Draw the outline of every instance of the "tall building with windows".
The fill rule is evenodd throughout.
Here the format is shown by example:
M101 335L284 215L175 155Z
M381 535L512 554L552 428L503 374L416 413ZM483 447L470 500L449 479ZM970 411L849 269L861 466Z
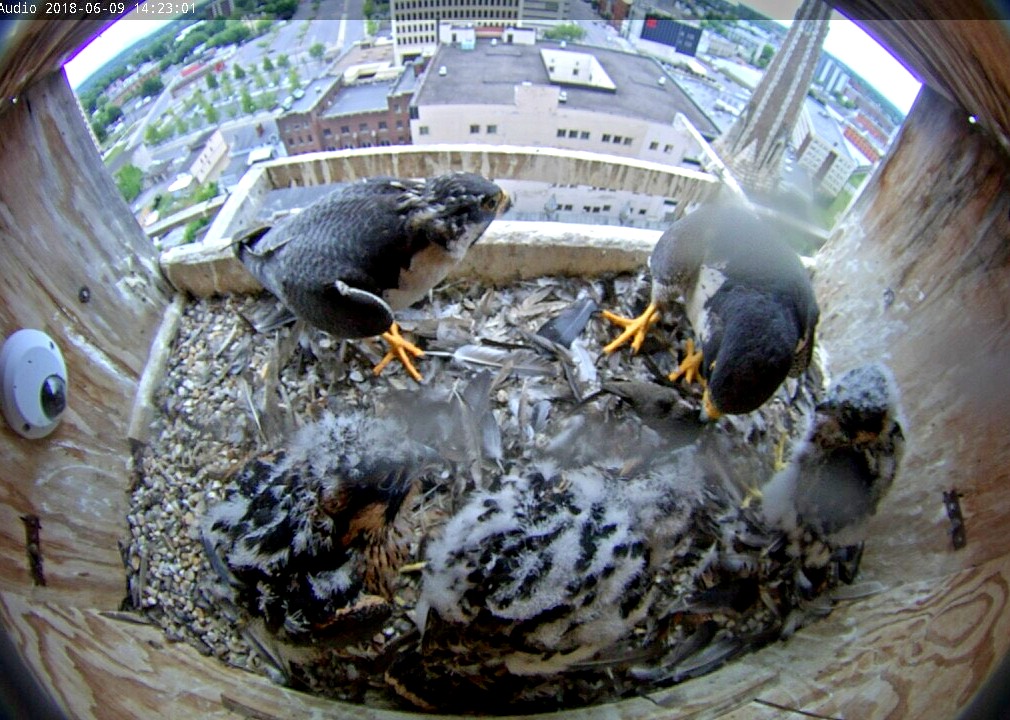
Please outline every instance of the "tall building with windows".
M396 63L433 53L440 41L441 25L467 25L475 27L477 37L501 37L506 27L554 23L567 18L569 0L390 0L390 14Z
M779 180L781 161L789 141L791 131L799 117L813 77L829 27L827 22L832 10L824 0L804 0L782 45L773 58L765 74L739 118L713 145L735 176L749 192L766 192L776 189Z
M277 120L278 133L288 155L312 152L404 144L410 144L409 106L419 80L419 69L412 64L402 67L394 66L392 48L387 44L368 45L362 43L349 51L330 69L330 73L313 79L297 96L290 98L291 104Z
M472 48L448 44L440 46L422 78L410 107L411 138L414 145L464 142L553 147L609 154L686 167L699 167L701 147L689 125L709 141L719 133L717 127L655 60L641 55L600 48L580 48L552 43L514 44L478 39Z
M843 132L842 119L832 112L824 105L807 97L792 132L792 144L796 150L797 165L806 170L816 191L825 196L833 198L840 192L858 165L857 159L853 156Z

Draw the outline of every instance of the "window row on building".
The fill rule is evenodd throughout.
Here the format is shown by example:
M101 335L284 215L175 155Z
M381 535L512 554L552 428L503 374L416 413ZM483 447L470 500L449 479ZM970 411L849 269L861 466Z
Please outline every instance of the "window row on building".
M564 128L558 128L556 135L557 138L576 139L588 141L592 139L590 132L584 130ZM600 142L617 145L630 146L635 142L633 137L609 133L601 133ZM668 145L668 152L672 151L672 146ZM651 145L658 145L655 142Z
M456 0L451 5L442 0L396 0L393 4L393 10L398 13L408 9L418 9L432 11L436 11L441 14L450 14L461 8L477 7L486 8L493 8L497 10L510 10L518 13L519 4L518 0Z
M473 9L462 9L453 14L454 21L476 20L506 23L518 20L518 13L514 11L498 9L487 10ZM438 20L430 12L405 12L399 11L395 17L399 29L404 30L403 23L423 23L423 29Z
M652 141L649 145L649 151L659 151L660 147L660 143L657 141ZM671 144L665 144L662 150L664 154L671 154L674 150L674 146Z
M497 124L488 124L484 126L484 133L490 135L496 135L498 132L498 128ZM480 135L482 126L479 124L470 124L469 129L470 135Z

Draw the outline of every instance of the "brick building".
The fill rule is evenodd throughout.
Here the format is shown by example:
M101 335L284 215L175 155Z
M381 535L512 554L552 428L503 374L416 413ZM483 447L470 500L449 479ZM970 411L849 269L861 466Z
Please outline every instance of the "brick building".
M302 97L296 99L290 110L277 120L279 134L289 155L320 151L407 144L411 143L409 108L418 80L414 66L409 64L403 68L396 68L394 73L382 72L363 80L347 74L315 80L309 86Z

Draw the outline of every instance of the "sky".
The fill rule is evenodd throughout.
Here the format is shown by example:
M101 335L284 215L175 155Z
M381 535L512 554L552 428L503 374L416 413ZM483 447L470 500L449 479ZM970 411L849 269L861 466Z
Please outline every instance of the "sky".
M92 74L130 45L156 31L171 20L131 20L126 18L116 22L95 38L64 66L71 87L76 88Z
M829 31L824 44L824 49L844 63L891 101L894 105L907 114L921 86L919 82L886 50L854 23L846 19L831 19L829 23Z
M830 20L830 28L825 43L825 49L850 67L904 112L908 112L921 86L908 71L873 39L852 22L837 15L838 19ZM65 66L70 85L75 88L101 66L135 41L152 33L169 21L149 20L131 20L127 18L112 25ZM786 17L793 12L781 7L774 7L772 17ZM752 5L761 12L769 12L768 8L762 8L760 0L755 0ZM777 6L782 6L782 0L771 0Z

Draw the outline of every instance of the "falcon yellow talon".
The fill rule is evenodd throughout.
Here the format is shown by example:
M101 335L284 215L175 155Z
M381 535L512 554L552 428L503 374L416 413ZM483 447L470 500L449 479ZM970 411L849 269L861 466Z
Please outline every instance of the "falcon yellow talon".
M773 471L778 472L786 468L788 464L784 461L785 452L785 448L788 436L784 431L774 448L774 452Z
M686 383L690 384L696 382L700 384L704 387L706 383L700 371L703 358L703 354L701 350L695 351L694 340L689 338L686 342L685 355L684 359L679 364L677 369L668 375L668 379L673 382L683 377Z
M407 354L420 358L425 352L401 336L398 325L394 322L390 329L380 336L391 346L382 360L373 368L374 375L380 375L387 365L395 359L399 359L405 369L417 382L421 382L423 378Z
M740 509L746 509L751 505L753 501L763 499L763 494L759 487L747 486L745 496L740 505Z
M634 318L626 318L605 310L601 313L603 317L612 323L624 328L623 332L616 338L603 348L604 353L610 354L626 343L631 339L631 346L634 354L639 351L649 330L660 319L660 313L655 303L650 303L642 314Z
M428 563L425 561L420 561L403 565L399 569L399 574L406 574L419 572L425 569Z

